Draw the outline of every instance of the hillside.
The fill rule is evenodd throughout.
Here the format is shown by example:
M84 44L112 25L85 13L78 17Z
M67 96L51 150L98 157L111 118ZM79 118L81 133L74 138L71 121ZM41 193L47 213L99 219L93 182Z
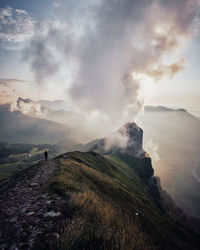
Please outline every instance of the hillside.
M180 225L175 218L159 207L151 190L135 172L133 167L138 164L134 161L132 167L115 156L106 158L94 152L74 152L61 155L46 163L41 162L0 183L1 199L0 207L1 211L0 215L1 239L0 249L4 244L5 250L14 245L21 249L74 249L194 249L198 249L200 237L190 229Z
M51 121L43 119L35 118L25 115L18 111L10 112L10 105L0 105L0 117L1 115L0 124L0 141L11 143L48 144L54 144L58 141L68 137L73 137L74 129L66 125L64 125Z
M49 157L55 157L55 156L65 152L68 151L78 150L82 145L77 143L77 142L69 138L66 138L56 143L58 144L18 144L20 143L11 144L3 142L0 141L0 180L18 172L30 166L35 164L39 161L43 160L44 158L44 150L48 150Z

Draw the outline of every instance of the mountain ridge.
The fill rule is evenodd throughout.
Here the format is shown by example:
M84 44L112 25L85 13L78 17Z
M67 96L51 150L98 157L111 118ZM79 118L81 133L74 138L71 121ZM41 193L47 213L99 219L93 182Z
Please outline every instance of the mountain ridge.
M198 249L200 238L198 234L185 225L183 212L177 208L161 188L159 180L154 177L150 157L136 157L137 155L130 155L130 150L121 152L118 148L108 153L104 151L103 155L93 151L85 152L69 152L58 156L47 162L41 162L20 172L14 176L0 182L1 197L0 214L1 218L2 238L1 242L5 249L15 246L19 249L92 249L154 249L159 250ZM126 130L131 129L127 134L139 140L138 144L141 150L141 131L133 122L125 126Z
M87 249L111 249L116 247L119 249L129 249L134 246L138 249L198 249L198 235L190 229L180 225L177 221L163 210L157 206L147 186L143 184L134 170L124 163L129 171L132 173L131 178L121 170L121 163L115 164L96 152L75 152L63 154L48 162L42 162L19 173L15 176L0 183L1 197L1 218L2 237L7 247L14 245L20 249L75 249L87 247ZM7 232L12 228L12 236ZM124 230L125 235L121 234L121 230ZM168 235L174 236L168 239ZM116 229L112 229L113 225Z

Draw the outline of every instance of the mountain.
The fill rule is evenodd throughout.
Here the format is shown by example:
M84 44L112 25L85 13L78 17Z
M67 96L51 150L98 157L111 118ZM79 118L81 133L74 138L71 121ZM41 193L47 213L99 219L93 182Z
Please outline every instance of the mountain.
M160 176L161 180L163 186L176 202L188 215L200 218L200 207L199 203L200 195L198 191L200 187L200 162L199 157L200 139L200 119L193 116L184 109L173 109L161 106L154 107L152 106L146 106L143 115L139 117L139 124L144 130L144 147L150 154L152 158L155 172L156 175ZM28 128L25 121L31 119L26 115L19 119L23 122L17 124L17 131L15 131L15 119L10 119L2 124L3 118L0 122L1 127L0 136L0 140L13 143L35 143L37 144L52 143L66 139L67 140L76 138L76 140L83 142L95 137L93 132L90 137L84 135L90 131L88 125L84 127L83 117L78 116L72 112L62 109L62 107L66 109L66 103L58 100L57 102L41 101L40 105L50 108L44 116L46 120L47 125L41 126L36 125L30 126L29 123ZM119 138L114 138L109 140L113 151L113 141L118 140L118 143L121 144L121 151L128 138L124 137L120 140L121 136L118 133ZM99 140L91 142L84 147L84 151L90 150L95 143ZM57 128L48 130L46 128L51 120ZM79 147L71 147L71 143L65 151L76 149L81 150L81 145L76 145ZM21 116L23 114L9 111L9 115ZM69 128L69 124L73 124L76 128L80 128L79 131ZM34 136L30 135L31 128L36 131ZM39 123L45 120L38 118ZM107 141L107 146L106 150L110 149ZM35 124L37 118L34 117ZM0 116L3 117L1 111Z
M82 143L78 143L77 141L72 138L67 138L63 139L59 141L58 141L56 145L63 147L65 150L66 151L71 151L78 150L82 149L83 145Z
M135 156L139 158L143 158L146 154L142 147L143 135L143 131L142 129L138 127L136 123L131 123L129 122L122 127L117 131L112 134L106 138L98 139L100 140L95 140L85 145L86 150L95 150L101 152L107 153L116 152L122 153L128 155Z
M143 149L143 130L139 127L138 127L136 123L132 122L132 123L129 122L123 126L118 130L106 138L98 139L100 140L95 140L85 145L82 149L84 151L92 150L107 156L108 155L113 155L118 157L122 160L131 165L136 169L135 170L140 177L147 182L151 181L151 177L153 177L154 171L151 165L151 160L148 155Z
M69 126L50 121L43 119L35 118L25 115L18 111L10 112L10 105L0 105L0 128L1 126L0 133L0 140L6 142L13 143L46 144L44 143L53 144L62 139L66 137L73 137L74 129Z
M60 123L66 125L64 124L69 124L74 120L74 116L73 112L64 110L62 109L57 110L50 111L45 115L45 119L53 121L56 121Z
M81 144L77 144L76 141L75 141L71 139L67 138L60 141L56 144L22 144L18 143L12 144L1 142L0 143L0 180L1 180L12 175L13 174L18 172L44 159L44 151L47 150L50 158L54 157L58 155L67 151L72 151L80 148Z
M145 106L144 110L147 112L174 112L178 111L183 112L187 112L189 114L185 109L174 109L163 106L147 106L149 105Z
M157 250L199 249L200 235L188 227L187 220L181 210L176 207L170 197L162 190L158 178L154 177L151 160L147 154L137 156L138 149L142 150L142 130L134 123L128 123L114 134L121 135L114 142L120 142L125 136L126 140L127 150L124 141L116 147L109 145L109 151L105 146L109 140L105 138L96 142L97 148L102 154L93 151L85 152L71 152L60 155L47 162L41 162L11 177L0 182L0 220L1 236L0 247L7 249L13 247L20 249L117 249L124 250L128 249ZM132 147L131 138L137 146L137 151ZM104 139L104 145L99 143Z
M158 107L146 107L143 115L139 116L140 125L144 131L144 147L150 154L152 158L155 172L160 178L163 186L176 202L178 206L182 208L188 215L200 218L200 194L198 190L200 189L200 161L199 157L200 139L200 119L192 115L183 109L179 109L175 110L160 106Z

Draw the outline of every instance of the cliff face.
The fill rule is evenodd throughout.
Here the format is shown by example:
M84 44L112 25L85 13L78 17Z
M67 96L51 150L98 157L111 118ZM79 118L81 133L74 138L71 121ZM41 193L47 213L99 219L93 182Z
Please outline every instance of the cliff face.
M142 147L143 139L143 130L139 127L138 127L136 123L132 122L134 123L128 123L118 130L117 133L121 134L121 136L127 138L127 142L125 147L120 150L122 152L127 155L132 156L139 157L137 158L142 158L146 156L146 154Z
M153 167L152 169L151 159L148 155L143 149L143 131L136 123L132 122L133 123L128 123L123 126L118 130L106 138L103 138L99 140L94 141L86 145L86 150L93 150L102 154L107 155L116 155L133 168L137 173L142 180L146 183L151 183L154 172Z
M143 137L143 130L139 127L138 127L136 123L132 122L134 123L128 123L126 124L109 136L105 138L88 143L85 147L86 150L95 150L100 152L109 153L119 152L133 157L142 158L146 156L146 154L142 147Z

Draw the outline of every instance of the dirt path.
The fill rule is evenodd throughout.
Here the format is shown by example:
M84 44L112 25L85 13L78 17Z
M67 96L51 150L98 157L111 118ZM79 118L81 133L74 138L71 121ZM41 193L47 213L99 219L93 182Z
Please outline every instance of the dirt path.
M67 216L62 212L66 210L67 202L63 200L55 194L52 196L45 192L45 186L48 180L52 175L53 173L58 167L54 161L49 161L40 163L39 167L34 166L29 168L22 173L20 173L14 177L12 177L1 183L0 188L0 249L9 249L11 250L24 249L28 250L33 248L41 238L55 242L59 239L59 233L60 222L65 221Z

